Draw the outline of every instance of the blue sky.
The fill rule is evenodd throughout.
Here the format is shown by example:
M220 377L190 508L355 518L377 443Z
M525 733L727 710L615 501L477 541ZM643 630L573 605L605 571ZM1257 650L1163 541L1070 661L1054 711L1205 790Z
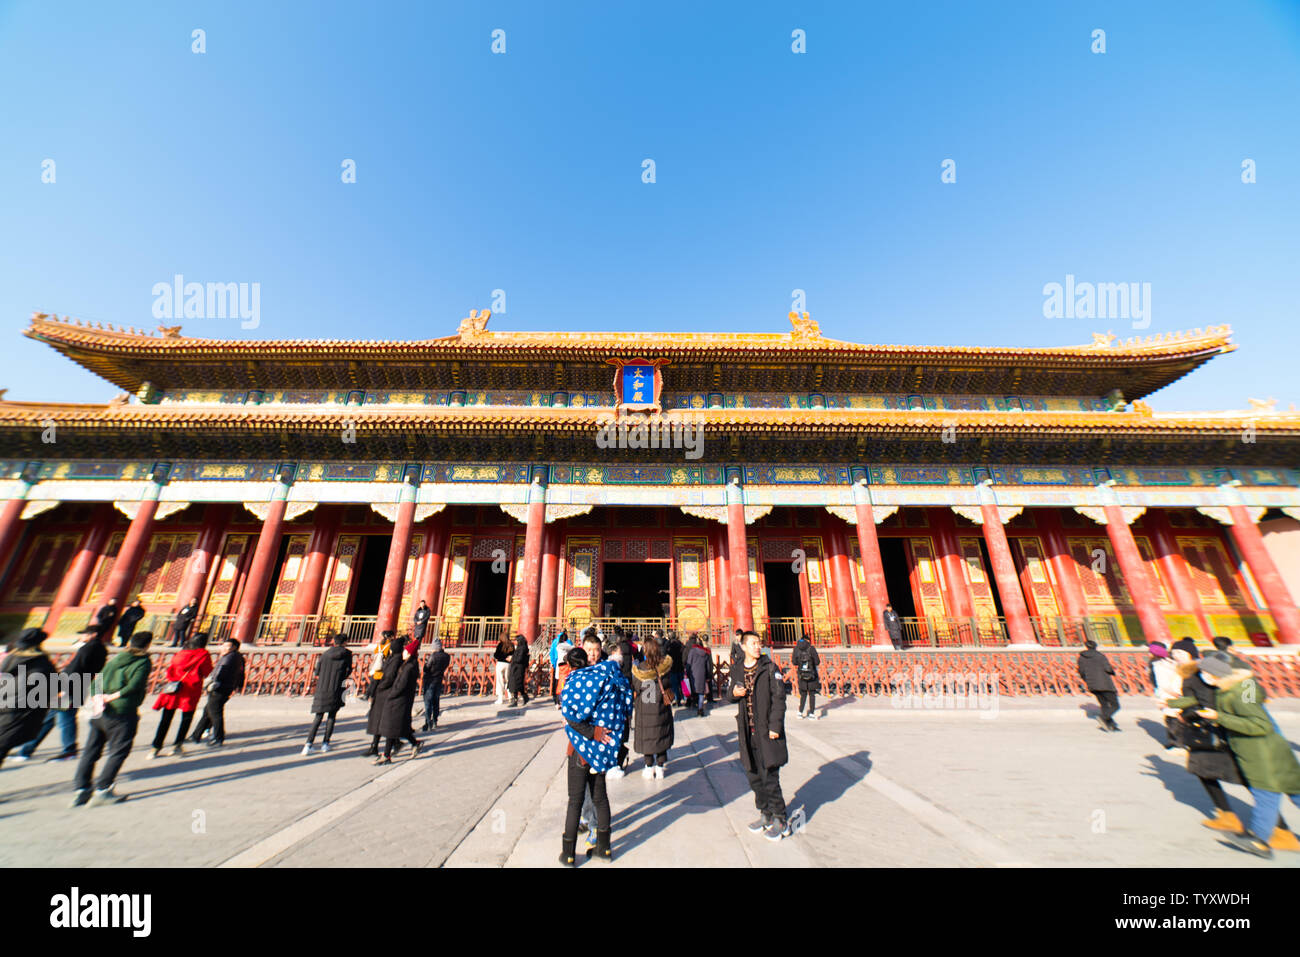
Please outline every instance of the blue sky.
M20 334L33 310L153 329L153 286L181 273L188 281L260 283L260 326L216 318L183 320L185 334L237 338L426 338L454 333L458 320L504 289L506 308L491 329L787 332L792 289L801 289L825 336L866 342L1038 346L1089 343L1093 331L1143 335L1230 322L1239 349L1153 397L1157 409L1245 408L1247 396L1300 403L1296 282L1300 271L1300 5L1294 2L946 3L257 3L202 4L0 3L0 383L10 398L102 402L118 391ZM1070 275L1081 281L1151 283L1151 326L1137 333L1125 319L1044 319L1042 286ZM807 53L792 53L792 30L806 30ZM1255 160L1257 183L1241 183L1241 162ZM1106 53L1091 53L1093 29L1106 30ZM341 183L343 160L356 161L357 183ZM956 183L939 181L943 160L956 161ZM191 53L193 29L206 31L206 53ZM505 30L506 53L492 54L492 30ZM656 162L656 183L641 182L645 158ZM54 159L56 182L41 182L43 160Z

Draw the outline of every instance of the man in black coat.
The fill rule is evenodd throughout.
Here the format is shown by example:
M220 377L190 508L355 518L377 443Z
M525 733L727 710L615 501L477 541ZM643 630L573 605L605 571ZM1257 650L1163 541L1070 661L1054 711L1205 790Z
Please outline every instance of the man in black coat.
M786 689L784 679L770 658L763 654L760 636L752 632L743 632L741 673L732 677L732 695L739 705L737 713L739 756L755 798L760 817L748 826L752 833L762 832L770 841L779 841L791 834L779 779L779 769L789 761L784 724Z
M1114 673L1113 667L1105 655L1098 651L1095 640L1086 640L1085 651L1078 656L1077 663L1078 672L1088 689L1097 699L1100 709L1098 720L1101 731L1120 731L1119 727L1113 719L1113 715L1120 709L1115 687L1111 677Z
M174 627L172 645L173 647L182 646L188 639L190 630L197 614L197 603L196 599L190 599L180 610L177 615Z
M302 754L306 755L312 753L314 741L322 720L326 719L326 727L320 750L323 753L331 751L330 742L335 725L337 712L344 705L343 694L344 683L350 678L353 666L353 654L345 645L347 635L340 633L334 636L332 646L318 656L316 664L316 681L312 709L314 720Z
M143 617L145 613L141 600L138 596L123 612L118 623L118 645L125 648L135 630L137 624Z
M58 719L63 748L60 754L50 760L66 760L77 757L77 737L76 712L88 699L95 676L103 669L108 653L107 649L97 636L97 628L91 625L82 632L76 652L59 673L66 678L61 680L60 699L46 715L37 735L22 746L15 760L28 761Z
M196 744L200 743L204 732L211 728L211 738L207 743L209 747L218 748L224 746L224 708L230 696L243 688L245 677L244 656L239 652L240 642L232 637L223 642L223 653L207 682L209 690L204 713L191 734L191 741Z
M421 599L417 608L414 613L413 620L412 639L418 641L422 641L426 633L428 620L432 616L425 600Z
M450 656L446 653L440 640L435 639L431 644L431 651L424 667L422 676L425 713L423 731L436 730L438 718L440 714L440 698L445 672L451 661Z
M94 623L97 629L97 635L101 641L105 641L109 636L118 614L117 598L111 596L105 604L96 612Z
M528 641L521 635L514 635L514 650L509 659L508 682L508 688L511 695L510 706L516 706L522 694L523 706L527 705L529 699L526 690L526 681L530 655Z
M903 630L901 618L888 601L882 615L892 645L895 650L901 650L903 645Z
M20 632L14 649L0 663L0 741L0 765L11 749L31 740L39 732L51 703L49 699L53 684L54 665L40 646L48 635L38 628L30 628Z

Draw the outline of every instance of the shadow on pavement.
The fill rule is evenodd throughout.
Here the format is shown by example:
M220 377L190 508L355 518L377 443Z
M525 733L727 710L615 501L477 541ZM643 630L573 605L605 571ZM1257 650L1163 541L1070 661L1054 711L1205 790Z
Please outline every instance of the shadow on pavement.
M847 756L850 761L857 762L851 771L834 762L828 762L820 766L814 776L802 784L787 803L791 810L802 805L805 820L810 820L823 805L832 803L841 797L852 787L864 779L872 767L869 751L862 750ZM866 769L859 772L857 765L866 765Z

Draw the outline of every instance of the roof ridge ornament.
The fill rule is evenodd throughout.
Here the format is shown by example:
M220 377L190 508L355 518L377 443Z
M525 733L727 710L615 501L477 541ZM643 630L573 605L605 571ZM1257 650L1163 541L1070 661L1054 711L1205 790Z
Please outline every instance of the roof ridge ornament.
M181 332L182 326L178 325L169 327L161 325L157 325L157 330L163 338L172 339L177 339L182 338Z
M810 319L809 312L800 313L791 311L788 315L793 327L791 335L795 340L821 338L819 327L818 323Z
M1092 333L1093 340L1092 347L1101 349L1108 348L1113 341L1117 338L1111 331L1106 333Z
M470 338L486 333L488 321L491 315L490 309L475 310L471 309L469 316L462 320L458 328L458 335L463 338Z

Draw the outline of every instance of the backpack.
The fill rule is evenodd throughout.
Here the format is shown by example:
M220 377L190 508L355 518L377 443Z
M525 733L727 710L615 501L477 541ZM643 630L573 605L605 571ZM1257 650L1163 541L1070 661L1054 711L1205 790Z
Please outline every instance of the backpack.
M811 646L808 651L802 655L798 665L798 674L801 679L811 679L815 674L815 667L813 662Z

